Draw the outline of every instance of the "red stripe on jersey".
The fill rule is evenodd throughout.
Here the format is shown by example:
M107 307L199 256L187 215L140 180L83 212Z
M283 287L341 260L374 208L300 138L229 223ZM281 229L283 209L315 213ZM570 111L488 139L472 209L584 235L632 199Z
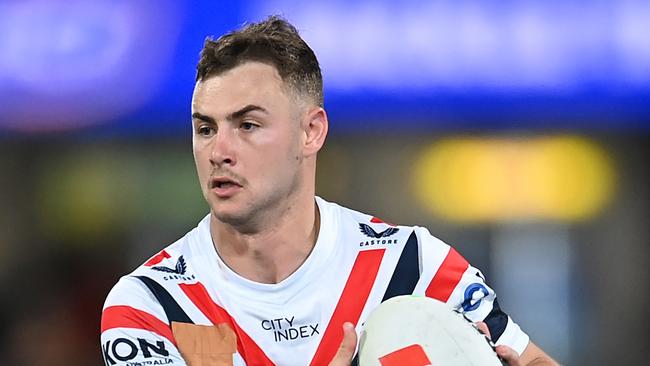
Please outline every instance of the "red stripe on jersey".
M327 365L333 358L338 349L343 338L342 324L345 322L351 322L356 325L358 322L376 278L385 250L386 249L377 249L359 252L333 314L325 331L322 339L310 364L313 365Z
M430 283L425 292L426 297L434 298L441 301L446 302L457 285L460 281L462 276L467 269L469 264L454 248L450 248L449 252Z
M169 325L152 315L143 311L127 306L112 306L105 308L102 314L101 325L101 332L111 329L118 328L130 328L146 330L157 334L167 339L175 345L176 343Z
M162 251L152 257L146 262L145 261L144 266L151 266L155 265L159 263L163 260L172 257L164 250L162 250Z
M243 330L228 313L225 309L221 307L212 300L203 284L199 283L193 284L178 284L188 297L207 318L214 324L226 323L237 333L237 348L239 353L245 361L247 365L252 365L273 366L274 364L254 341Z
M372 217L370 221L370 222L375 223L381 223L386 224L390 226L397 226L391 223L388 223L377 217Z

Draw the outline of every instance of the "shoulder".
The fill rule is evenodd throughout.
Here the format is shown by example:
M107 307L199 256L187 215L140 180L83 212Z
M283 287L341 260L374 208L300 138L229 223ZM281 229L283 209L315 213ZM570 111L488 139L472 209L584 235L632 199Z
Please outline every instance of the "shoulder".
M212 250L209 228L209 216L207 216L200 221L198 225L187 233L182 237L153 255L146 260L127 276L133 277L146 276L154 278L165 276L190 277L189 270L201 257L205 256L207 250Z
M205 240L202 236L206 235L207 216L193 229L176 241L153 255L137 267L130 273L124 276L116 283L107 296L104 309L113 306L128 306L152 313L164 320L164 314L150 285L148 279L165 286L170 278L191 280L194 275L191 270L197 257L201 255L201 242Z
M109 335L117 330L127 328L156 333L157 335L167 339L171 339L171 335L166 315L164 310L151 291L149 291L145 285L135 277L127 276L123 276L110 291L103 306L101 320L101 332Z
M118 306L128 306L139 309L148 310L153 309L152 305L157 303L155 298L153 295L141 281L135 276L128 275L120 278L110 291L106 298L104 305L104 310L111 307Z
M397 225L376 216L341 206L337 204L325 202L319 202L319 207L325 207L325 213L336 222L338 241L345 242L346 247L353 243L358 243L355 247L359 250L363 251L371 249L384 249L388 258L414 257L420 269L424 267L435 271L443 262L448 255L457 262L463 259L452 247L433 235L425 228L417 226L403 225Z
M101 318L101 337L102 349L105 362L110 365L161 364L185 365L178 351L170 324L172 321L193 322L188 315L184 302L180 301L182 289L178 284L189 281L196 282L195 271L201 258L211 246L209 234L209 217L205 217L196 227L181 238L153 255L129 274L122 277L110 291L103 306ZM199 317L199 321L205 322L205 318Z

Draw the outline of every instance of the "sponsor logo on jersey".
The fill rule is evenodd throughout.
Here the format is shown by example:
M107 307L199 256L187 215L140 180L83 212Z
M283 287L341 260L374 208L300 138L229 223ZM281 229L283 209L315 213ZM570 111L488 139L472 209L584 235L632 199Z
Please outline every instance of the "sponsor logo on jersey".
M466 288L464 294L464 300L462 304L462 309L466 312L474 310L479 307L484 297L488 295L489 293L487 289L483 284L479 283L473 283Z
M162 265L152 266L151 269L156 271L163 272L169 274L169 275L163 277L164 280L191 280L195 279L195 275L187 275L187 265L182 255L178 259L175 266L172 268Z
M360 222L359 227L361 232L367 236L371 238L382 238L391 236L399 231L399 229L397 228L391 227L381 232L377 233L373 228L366 224Z
M164 341L156 341L153 343L148 340L140 338L133 339L125 338L117 338L113 340L109 340L102 345L102 349L105 363L108 366L116 365L118 362L126 362L126 365L132 366L149 365L165 365L172 364L173 360L168 358L169 352L165 347ZM139 361L132 361L141 354Z
M288 318L287 317L272 319L266 319L261 321L261 327L268 332L272 332L274 341L279 342L291 341L308 338L320 334L318 323L304 325L294 324L295 320L295 315Z
M399 230L398 228L392 227L380 232L376 232L373 228L366 224L360 222L359 226L360 232L366 236L371 238L371 240L360 241L360 247L379 245L393 244L397 244L397 239L387 239L391 236L398 232Z

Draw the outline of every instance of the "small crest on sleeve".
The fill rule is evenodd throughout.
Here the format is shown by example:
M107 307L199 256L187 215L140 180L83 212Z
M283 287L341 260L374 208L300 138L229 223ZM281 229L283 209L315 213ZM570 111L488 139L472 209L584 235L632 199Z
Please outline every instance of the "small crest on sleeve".
M188 273L188 266L186 261L182 254L180 255L175 263L170 260L161 261L160 264L151 266L150 267L151 270L159 272L166 274L163 278L165 281L170 280L180 280L187 281L195 279L195 275Z
M175 267L171 268L164 266L156 266L150 267L154 270L155 270L167 273L172 273L180 275L184 275L185 274L187 270L187 266L184 259L182 255L178 258Z

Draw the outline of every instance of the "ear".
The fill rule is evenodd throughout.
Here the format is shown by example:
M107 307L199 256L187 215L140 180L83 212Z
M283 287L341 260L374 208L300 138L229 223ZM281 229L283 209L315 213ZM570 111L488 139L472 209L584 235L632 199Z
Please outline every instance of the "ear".
M302 126L305 139L303 143L303 156L310 156L315 154L320 150L324 143L328 132L328 120L327 115L324 109L320 107L316 107L307 112L303 121L303 126Z

